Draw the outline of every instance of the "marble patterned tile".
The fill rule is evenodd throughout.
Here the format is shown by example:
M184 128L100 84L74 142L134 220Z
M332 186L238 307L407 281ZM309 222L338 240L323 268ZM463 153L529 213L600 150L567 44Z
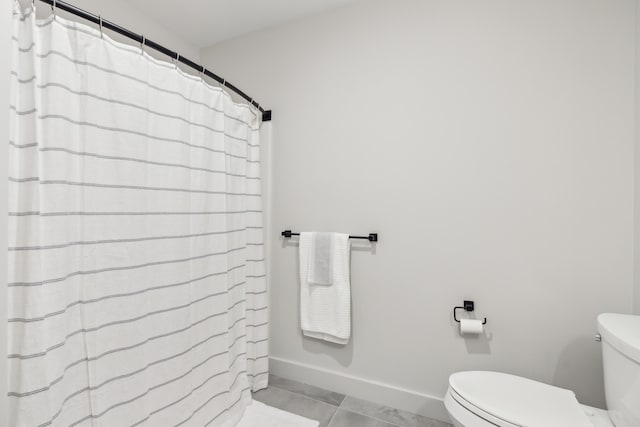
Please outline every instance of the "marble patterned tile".
M344 394L329 391L310 385L291 380L273 375L269 375L269 385L275 387L306 396L332 405L339 406L345 398Z
M331 421L328 427L398 427L389 423L343 409L339 409Z
M319 421L319 427L327 427L337 409L337 406L332 405L275 387L269 387L253 394L254 399L267 405L311 419Z
M429 418L397 409L377 404L349 396L347 396L342 403L341 408L350 411L377 419L382 420L395 425L405 427L451 427L451 424Z

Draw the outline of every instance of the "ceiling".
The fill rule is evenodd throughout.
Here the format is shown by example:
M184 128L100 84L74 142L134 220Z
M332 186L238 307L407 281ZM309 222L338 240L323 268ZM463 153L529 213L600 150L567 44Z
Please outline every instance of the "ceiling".
M207 47L224 40L328 10L355 2L357 0L186 0L126 0L131 4L185 40L200 48Z

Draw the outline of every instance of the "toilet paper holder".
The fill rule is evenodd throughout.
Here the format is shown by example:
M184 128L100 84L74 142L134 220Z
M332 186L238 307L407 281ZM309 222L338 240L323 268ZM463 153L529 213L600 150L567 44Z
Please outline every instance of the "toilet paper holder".
M468 312L470 312L474 311L475 307L474 301L465 300L463 303L463 306L458 306L454 307L453 312L454 320L459 323L461 322L458 318L457 320L456 311L458 309L463 309ZM485 325L487 322L486 316L481 324Z

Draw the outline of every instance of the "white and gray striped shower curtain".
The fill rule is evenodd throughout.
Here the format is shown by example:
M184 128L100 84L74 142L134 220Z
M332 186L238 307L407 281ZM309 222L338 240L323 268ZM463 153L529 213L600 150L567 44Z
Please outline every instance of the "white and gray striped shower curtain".
M13 22L13 40L9 185L9 421L11 426L97 426L234 425L251 399L250 391L267 386L267 303L261 205L259 118L248 106L235 104L226 93L178 70L173 64L156 61L135 47L114 42L96 28L58 18L37 22L33 13L21 14L16 5Z

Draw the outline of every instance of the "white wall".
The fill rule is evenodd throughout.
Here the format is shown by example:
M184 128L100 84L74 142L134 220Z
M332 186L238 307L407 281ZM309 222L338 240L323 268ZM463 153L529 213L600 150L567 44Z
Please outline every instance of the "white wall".
M271 350L276 366L290 366L297 378L328 384L309 370L326 373L336 390L355 390L353 380L392 386L424 397L444 395L449 374L458 370L487 369L514 373L574 390L583 403L604 406L600 346L593 340L598 312L631 312L633 291L634 151L634 8L633 0L546 0L538 2L413 0L372 0L203 49L203 62L214 66L274 112ZM303 338L299 330L296 246L277 237L286 228L297 230L332 230L361 234L380 232L380 243L373 249L356 242L352 255L353 335L346 348ZM488 317L487 337L463 340L458 334L450 312L466 298L476 300L478 316Z
M122 0L72 0L71 3L88 11L102 14L105 18L132 30L144 34L148 37L173 49L177 49L184 55L193 60L199 61L199 49L175 36L170 31L147 18L144 13L130 6ZM8 82L10 54L10 16L12 8L13 0L2 0L2 6L0 13L0 73L0 102L4 104L2 110L6 113L0 114L0 134L4 135L3 140L8 141ZM7 208L6 182L7 170L7 150L8 144L0 144L0 175L4 175L6 179L0 179L0 198L3 208L0 214L0 241L5 248L3 252L6 252ZM6 367L0 370L0 427L6 426ZM6 287L2 286L0 290L0 319L6 319ZM6 332L5 323L1 321L0 334L0 355L6 355ZM50 13L50 7L37 1L38 15L45 15ZM6 257L2 256L0 260L0 277L6 277ZM60 10L60 16L69 16ZM22 1L26 6L31 2ZM1 360L6 360L3 356Z

